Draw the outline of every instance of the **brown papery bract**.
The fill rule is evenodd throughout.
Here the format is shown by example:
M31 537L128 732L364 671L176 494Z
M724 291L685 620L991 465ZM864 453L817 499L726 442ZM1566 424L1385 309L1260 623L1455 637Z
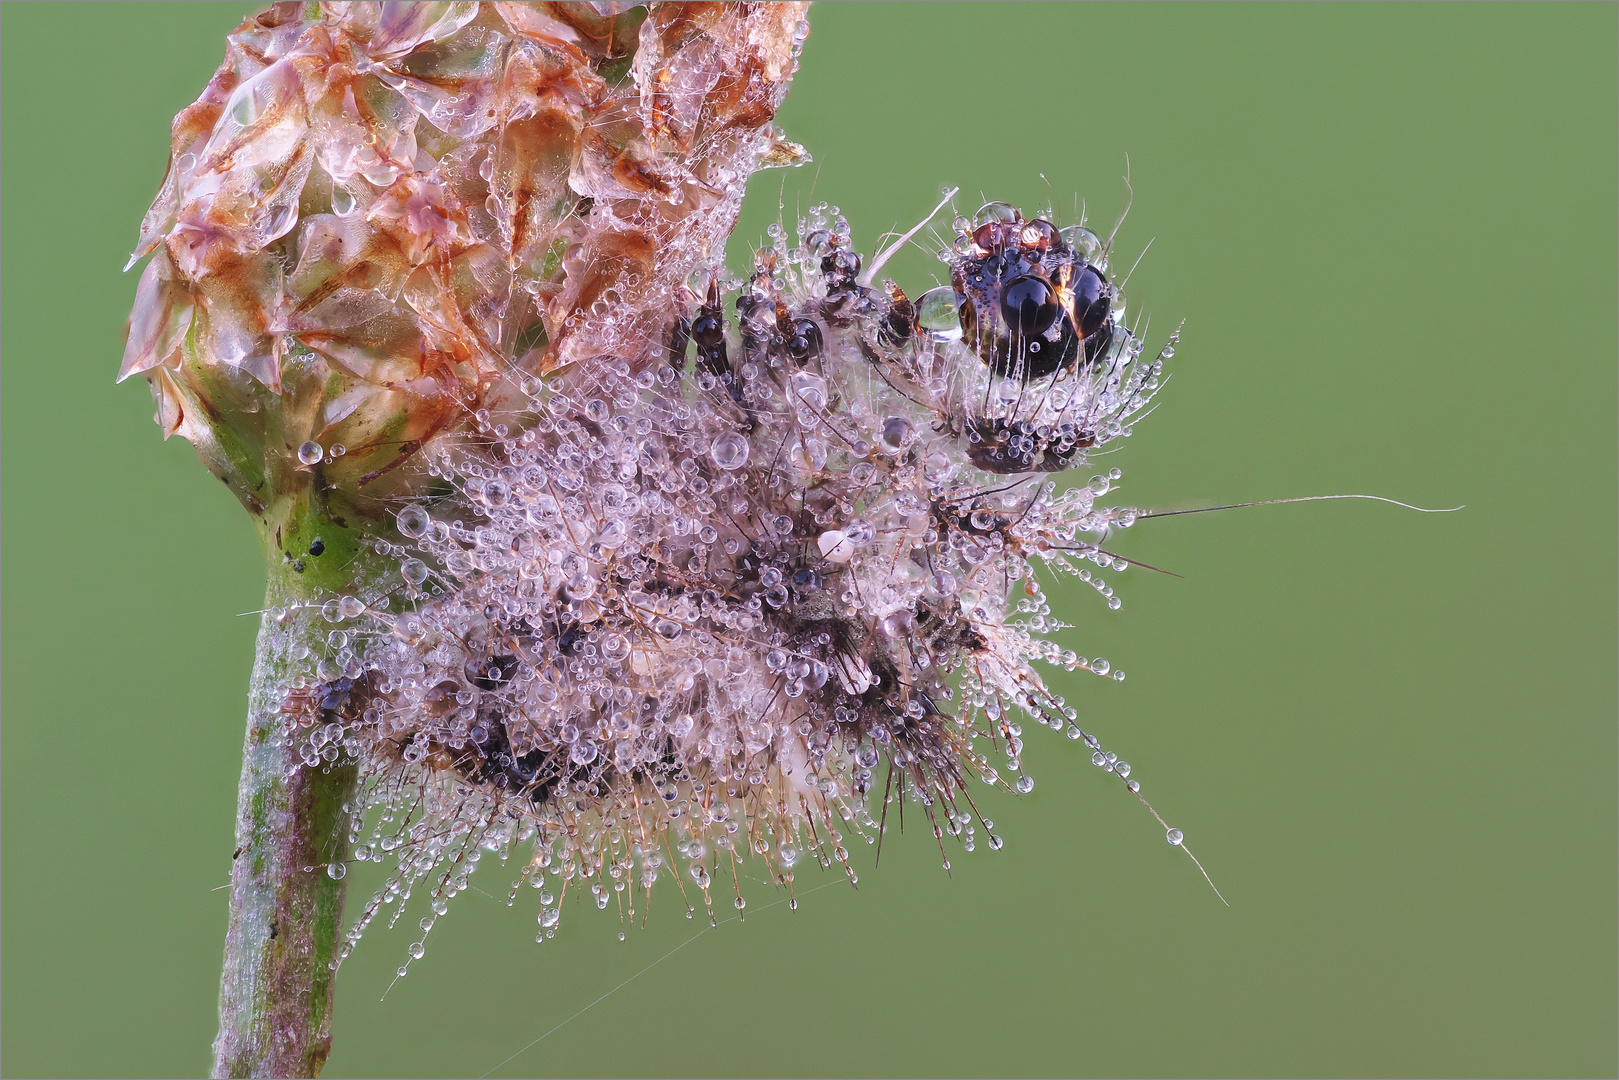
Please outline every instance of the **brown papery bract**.
M228 39L226 59L199 100L175 118L169 167L131 261L152 255L142 276L120 378L143 373L151 382L164 435L182 434L255 513L308 468L297 452L311 442L321 448L324 484L375 498L399 493L420 482L414 461L428 439L462 428L481 409L501 410L523 376L637 347L651 332L696 262L724 246L755 159L780 147L770 122L786 90L805 31L802 4L599 4L283 4L247 21ZM589 308L607 295L616 318L591 321Z

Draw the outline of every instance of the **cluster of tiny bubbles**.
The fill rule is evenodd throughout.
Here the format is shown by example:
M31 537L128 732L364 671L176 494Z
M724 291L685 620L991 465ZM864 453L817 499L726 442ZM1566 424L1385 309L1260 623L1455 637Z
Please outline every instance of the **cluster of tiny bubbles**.
M528 885L538 894L537 940L554 936L566 898L614 909L627 929L661 877L674 880L689 916L727 904L744 912L739 863L753 858L792 902L795 874L806 865L854 876L848 845L878 840L898 799L912 802L939 839L1003 846L966 794L971 778L1026 795L1035 787L1023 764L1022 722L1030 719L1083 742L1134 792L1129 766L1106 752L1034 669L1037 662L1122 680L1105 659L1081 657L1050 639L1061 630L1036 571L1079 578L1117 609L1118 597L1090 568L1125 569L1103 542L1138 513L1098 503L1121 479L1117 469L1063 487L1051 478L1123 434L1154 391L1162 360L1140 361L1141 343L1119 322L1102 348L1041 379L997 370L944 316L937 297L913 304L893 281L872 288L836 207L811 207L792 240L775 227L746 281L726 283L718 266L698 271L691 300L655 349L527 378L512 410L479 414L477 437L430 451L430 469L444 494L395 507L397 573L370 595L330 597L318 609L331 627L288 711L306 763L358 760L365 783L353 816L353 858L394 867L341 946L339 962L380 914L397 922L413 894L426 893L423 937L488 854L512 868L508 904ZM978 255L970 245L950 255L953 273Z

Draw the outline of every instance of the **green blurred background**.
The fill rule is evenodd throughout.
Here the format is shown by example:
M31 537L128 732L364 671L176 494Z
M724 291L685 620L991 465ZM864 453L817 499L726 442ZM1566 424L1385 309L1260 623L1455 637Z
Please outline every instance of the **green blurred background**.
M1187 327L1161 407L1117 457L1128 498L1149 507L1335 492L1373 492L1462 513L1429 517L1374 503L1314 503L1144 522L1120 538L1122 552L1186 576L1120 575L1121 612L1071 590L1069 646L1128 670L1130 680L1057 679L1207 865L1233 906L1223 907L1146 813L1063 738L1035 729L1026 757L1039 785L1028 798L989 797L1006 850L956 856L948 877L925 830L894 838L855 892L835 881L790 911L756 885L749 919L700 934L671 897L621 944L612 914L571 909L555 942L534 944L534 911L470 892L455 903L409 976L380 1001L412 935L374 930L341 974L330 1075L1615 1075L1616 1063L1616 10L1614 6L845 6L821 5L782 124L815 152L808 169L758 176L732 254L736 266L776 214L825 197L843 207L867 251L882 230L915 222L951 182L970 215L980 194L1070 214L1077 196L1106 227L1122 207L1128 153L1136 203L1119 235L1124 264L1157 238L1127 289L1158 341L1183 317ZM263 574L249 519L179 439L162 444L143 385L112 385L136 277L118 273L164 167L169 119L202 89L245 5L6 5L3 13L4 1075L197 1075L210 1060L247 673ZM892 267L914 297L939 269L914 251ZM641 971L638 978L505 1064L501 1062ZM510 875L487 868L479 888L503 897Z

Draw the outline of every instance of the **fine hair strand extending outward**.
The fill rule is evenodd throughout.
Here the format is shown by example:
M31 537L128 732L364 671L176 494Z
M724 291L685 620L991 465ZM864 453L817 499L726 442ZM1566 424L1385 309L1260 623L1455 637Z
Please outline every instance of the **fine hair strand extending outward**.
M1253 501L1208 507L1143 512L1137 515L1137 520L1168 517L1250 507L1329 500L1352 499L1377 501L1424 513L1449 513L1464 509L1466 504L1447 508L1426 508L1381 496L1366 494L1329 494Z

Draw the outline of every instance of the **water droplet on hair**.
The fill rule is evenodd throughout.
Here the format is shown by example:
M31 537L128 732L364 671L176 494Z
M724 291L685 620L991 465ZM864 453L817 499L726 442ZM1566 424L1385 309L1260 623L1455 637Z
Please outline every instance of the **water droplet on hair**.
M946 342L960 340L963 334L958 311L959 297L951 286L942 286L924 292L915 303L917 325L928 338L936 342Z
M412 539L421 538L431 523L431 519L425 510L418 506L409 506L400 510L396 518L397 525L401 534Z
M716 437L711 443L711 454L716 465L727 471L733 471L742 467L748 459L749 447L747 439L734 432L727 432Z

